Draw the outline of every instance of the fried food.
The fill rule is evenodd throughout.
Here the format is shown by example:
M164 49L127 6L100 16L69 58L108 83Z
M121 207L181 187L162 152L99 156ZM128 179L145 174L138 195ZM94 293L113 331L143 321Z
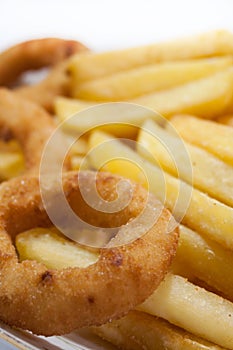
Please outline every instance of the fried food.
M230 206L233 206L233 167L226 163L207 151L187 142L184 145L182 141L180 144L178 134L176 134L169 129L169 124L160 127L158 124L151 120L147 120L143 125L139 132L138 139L138 153L153 163L157 164L158 162L164 170L192 185L220 201ZM185 147L189 155L192 166L192 174L188 168L183 153L184 147ZM170 151L175 149L174 154Z
M175 326L164 320L139 311L130 311L125 317L102 326L93 328L94 332L101 337L117 346L121 349L128 350L175 350L219 350L223 348L191 334Z
M151 294L161 281L167 271L176 250L178 235L176 228L172 233L167 233L168 223L172 215L154 198L153 211L162 210L161 214L154 225L144 234L129 244L111 247L111 241L107 248L100 250L100 256L97 262L85 268L69 268L61 270L50 270L44 265L35 261L26 260L19 263L13 243L17 234L35 227L50 227L51 223L43 206L37 177L27 177L16 178L4 183L0 186L1 201L0 206L1 264L0 287L0 319L6 323L30 330L37 334L51 335L67 333L74 329L84 326L102 324L108 320L118 318L143 301ZM67 200L74 212L80 215L83 220L100 227L107 226L114 227L121 226L127 230L127 224L129 220L139 215L146 205L148 193L143 188L136 184L132 184L132 198L128 206L117 213L106 214L92 208L84 201L79 188L80 176L83 184L89 185L91 172L80 172L78 178L77 173L72 172L64 174L63 185ZM107 173L98 173L96 181L97 189L105 201L112 201L116 196L116 186L121 178ZM119 232L114 240L119 236L119 245L125 237Z
M54 227L49 228L35 228L19 234L16 237L15 243L20 261L27 260L34 260L43 263L48 269L63 269L69 267L86 267L96 262L98 259L99 254L94 250L88 249L65 237Z
M195 282L196 278L204 282L209 286L213 287L215 291L217 291L228 299L233 301L233 276L232 272L233 266L233 251L225 249L218 244L212 241L206 237L201 235L197 232L193 231L182 225L180 225L180 234L179 243L176 256L175 263L178 263L181 267L183 266L188 273L190 279Z
M94 54L86 54L82 56L76 55L72 58L70 65L70 71L74 78L74 81L79 83L90 80L94 80L98 78L107 76L116 73L160 62L184 60L194 58L200 58L216 56L232 55L233 51L233 34L224 30L219 30L205 33L201 35L196 35L191 37L175 40L168 42L160 43L139 47L122 50L113 51Z
M72 40L67 40L56 38L45 38L41 39L36 39L20 43L8 49L0 54L0 85L4 86L8 86L17 80L24 71L39 69L43 67L52 66L62 61L77 52L86 50L85 46L79 42Z
M90 151L88 159L92 167L99 170L106 171L123 176L141 184L157 197L160 201L164 201L166 206L173 214L177 221L181 221L190 228L204 234L208 238L217 242L228 249L233 249L233 234L232 230L233 224L233 208L226 205L216 200L179 179L172 176L155 165L147 161L132 149L122 142L112 136L97 130L90 135L89 144Z
M223 115L219 116L219 117L215 119L216 122L227 125L233 127L233 115Z
M31 102L19 97L13 92L4 88L0 88L0 138L7 141L12 138L15 138L21 146L25 157L25 165L26 171L34 172L39 169L42 151L47 141L51 134L55 129L55 124L48 113L41 107Z
M197 286L191 283L184 278L176 275L168 274L157 290L141 305L137 308L141 311L163 318L176 325L192 333L209 341L231 350L233 349L233 336L232 332L233 322L233 303L215 294Z
M116 73L106 77L81 83L77 81L77 84L73 84L72 96L80 99L96 101L117 101L126 100L138 97L138 96L148 94L156 91L168 89L191 81L203 78L222 70L232 65L232 57L222 57L218 58L213 58L161 63L145 66L123 72Z
M178 115L171 119L172 123L175 127L179 133L182 138L188 142L204 149L215 155L227 163L233 165L233 129L225 125L221 125L213 121L201 120L200 119L190 115Z

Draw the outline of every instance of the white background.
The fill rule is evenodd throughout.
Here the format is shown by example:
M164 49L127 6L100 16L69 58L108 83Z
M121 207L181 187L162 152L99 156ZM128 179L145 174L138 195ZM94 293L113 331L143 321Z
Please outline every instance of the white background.
M159 0L123 0L37 0L0 0L0 49L3 49L19 41L37 37L50 36L59 36L79 39L93 49L98 51L150 43L160 40L216 29L225 28L233 31L233 0Z

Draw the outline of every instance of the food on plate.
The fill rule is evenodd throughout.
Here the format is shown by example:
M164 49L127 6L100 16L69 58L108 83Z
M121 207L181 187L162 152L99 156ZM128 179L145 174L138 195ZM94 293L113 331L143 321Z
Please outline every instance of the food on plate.
M223 348L191 334L184 330L175 326L160 318L154 317L146 313L137 311L130 311L125 317L94 329L95 333L104 339L112 343L121 349L130 350L152 349L161 350L172 350L176 349L183 350L219 350Z
M196 115L203 118L213 119L224 113L227 113L230 109L232 105L233 93L232 94L233 80L233 68L231 67L222 71L200 79L190 81L184 84L174 86L169 89L153 92L130 99L126 100L128 102L140 105L157 112L168 118L175 114L182 113L188 113ZM92 100L68 99L62 101L65 105L62 110L66 110L67 107L67 115L69 110L73 113L81 111L81 110L92 106L101 101Z
M233 126L233 115L225 115L217 117L215 121L220 123L225 124L229 126Z
M181 136L185 140L192 144L199 146L206 150L215 155L227 163L233 165L233 130L227 126L219 124L213 121L204 121L189 115L184 115L182 116L174 116L171 121Z
M52 228L34 228L25 232L21 233L16 236L16 246L20 261L27 260L27 259L42 262L48 269L61 269L71 267L86 267L94 263L98 260L99 256L98 252L94 250L88 249L66 238L55 228L51 227Z
M55 125L49 114L41 107L31 102L19 97L13 92L4 88L0 88L0 137L4 140L8 140L14 138L18 141L23 151L25 159L25 166L26 170L31 172L36 171L39 169L42 152L47 141L51 134L55 129Z
M138 153L153 163L159 163L165 171L183 180L215 198L230 206L233 206L233 167L209 152L203 149L191 144L187 140L184 144L179 142L180 140L177 135L169 129L169 124L165 125L162 127L153 121L148 119L142 126L138 135ZM184 146L186 149L192 165L192 171L191 173L184 158ZM203 135L199 135L200 140ZM206 137L202 140L205 142ZM175 152L171 153L173 149Z
M232 114L233 92L233 35L226 31L216 31L190 38L164 43L103 53L91 53L79 42L51 38L22 43L0 54L0 83L15 90L0 89L0 178L0 215L0 319L12 325L43 335L63 334L84 326L91 326L92 331L123 349L181 349L208 350L233 349L233 273L233 149ZM54 163L60 160L60 151L69 150L63 169L63 190L72 213L77 215L81 221L94 226L94 230L79 228L63 230L70 223L62 205L54 175L44 188L43 180L43 165L47 142L55 130L62 135L50 157L46 169L55 170ZM38 69L45 66L52 67L45 79L33 85L19 85L22 73L30 69ZM104 209L129 200L118 212ZM54 223L49 210L54 207L59 224ZM49 196L54 202L46 202L43 193L44 189ZM112 229L116 237L105 234ZM98 197L93 201L93 188ZM80 171L65 172L71 168Z
M148 192L138 185L131 183L132 198L128 206L116 213L105 214L88 206L82 197L79 186L80 178L87 188L93 180L93 173L85 172L64 174L64 192L73 211L80 215L82 219L96 226L101 225L113 227L121 227L114 239L109 242L105 248L100 250L100 255L97 262L85 268L49 269L43 264L32 260L25 260L19 263L13 243L17 234L35 227L49 227L51 223L43 206L37 177L19 177L0 184L1 203L0 208L1 244L0 309L0 318L9 324L30 330L37 334L51 335L67 333L77 328L90 325L99 325L111 319L118 318L143 301L154 291L166 274L176 250L178 235L176 227L171 233L167 231L171 215L158 201L155 197L151 197L151 202L147 201ZM110 201L117 197L116 186L121 178L112 174L98 173L96 179L96 187L105 201ZM150 229L138 238L137 234L146 223L139 218L133 229L128 229L130 220L138 216L145 210L159 214L156 221L152 223ZM124 244L130 236L137 239L130 243Z
M160 201L164 202L165 206L170 210L178 221L182 221L186 225L195 230L206 235L206 236L222 245L228 249L233 249L233 235L232 231L233 219L233 211L232 207L226 205L210 197L205 193L192 187L183 181L163 171L157 166L147 161L128 146L116 138L112 136L97 130L90 135L89 142L90 154L89 152L88 159L92 167L99 170L115 173L138 182L155 194Z
M87 50L85 46L79 42L72 40L67 40L56 38L45 38L41 39L37 39L24 42L11 47L0 54L0 85L4 86L8 86L16 81L24 71L39 69L48 66L52 66L62 61L76 52Z
M100 128L105 131L110 132L119 137L124 137L135 138L138 132L138 128L147 118L156 119L158 118L158 114L151 110L142 107L132 108L132 104L99 104L98 109L96 105L94 111L89 107L94 107L94 103L88 103L73 99L62 97L58 97L55 101L55 110L59 121L63 123L63 128L68 131L78 134L87 132L96 127ZM77 114L77 113L83 110L83 113Z
M232 316L233 312L233 303L217 295L195 285L189 282L185 278L176 275L168 274L157 290L139 307L139 310L157 316L164 318L170 322L194 334L207 340L229 349L233 349L233 333L232 335L233 320Z
M70 78L66 71L67 65L66 61L55 66L42 81L32 85L18 87L14 90L16 94L32 101L40 105L45 108L48 112L53 113L54 109L54 99L58 96L68 96L70 89Z
M108 76L102 78L81 83L77 82L77 86L74 85L73 92L73 96L80 99L98 101L117 101L135 98L138 96L148 94L154 91L162 90L186 83L190 81L202 78L222 70L231 66L233 62L232 57L225 57L221 58L215 58L183 61L160 63L144 66L134 69L125 71Z
M0 140L0 160L1 158L0 167L0 181L10 179L8 178L14 177L22 173L24 169L24 160L23 153L18 143L14 140L10 140L6 142Z
M227 250L215 242L200 234L180 224L180 235L178 248L174 265L178 265L179 273L183 274L180 269L181 266L185 269L184 276L195 283L197 278L202 281L204 281L209 287L213 287L216 292L224 296L233 302L233 277L232 273L233 263L233 254L232 250Z
M114 73L128 70L151 64L167 61L177 61L195 58L200 58L217 56L232 55L233 51L233 34L224 30L214 31L183 39L174 40L170 42L166 42L122 50L113 51L93 54L87 54L80 56L74 56L71 61L70 66L71 75L73 74L76 82L78 83L110 75Z

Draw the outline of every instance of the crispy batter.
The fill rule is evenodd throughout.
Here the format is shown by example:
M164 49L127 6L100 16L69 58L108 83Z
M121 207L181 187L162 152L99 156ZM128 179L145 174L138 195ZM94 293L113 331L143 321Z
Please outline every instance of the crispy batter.
M46 38L42 39L37 39L21 43L10 48L0 54L0 85L5 86L11 86L25 71L38 69L49 66L54 66L54 67L45 79L36 84L28 86L20 86L15 89L17 94L34 102L40 105L50 112L53 112L53 102L55 97L59 95L67 96L69 94L70 80L69 74L67 72L67 63L66 59L75 53L86 51L88 50L84 45L77 41L60 39L58 38Z
M57 65L49 72L48 76L39 83L27 86L22 86L18 87L14 90L17 95L21 96L30 100L40 105L45 108L48 112L53 113L54 111L54 101L57 96L69 96L70 92L70 77L67 71L67 60Z
M55 124L48 113L41 107L33 103L15 95L15 93L1 87L0 92L0 137L4 140L8 140L11 138L16 138L22 147L25 157L25 161L26 171L35 171L39 169L41 155L45 144L53 131L55 130Z
M157 221L150 230L141 237L129 244L101 250L99 260L86 268L69 268L61 270L49 270L42 264L35 261L25 261L19 263L15 249L12 243L18 233L38 226L47 227L51 225L42 203L38 181L36 177L19 177L4 183L0 187L0 194L1 198L0 209L0 319L8 324L30 330L37 334L51 335L67 333L77 328L90 325L100 325L108 321L122 316L146 299L156 288L164 277L176 251L178 236L177 230L167 234L167 225L171 215L167 210L161 207L162 213ZM117 213L102 213L88 206L84 201L79 188L80 175L88 185L90 172L81 172L78 177L76 172L65 173L63 181L64 192L71 207L84 220L101 227L124 225L132 218L137 216L143 210L147 197L147 191L137 184L132 184L133 196L129 205ZM101 196L107 201L112 200L118 181L122 178L106 173L99 173L97 177L97 188ZM156 206L161 206L155 198Z
M66 40L58 38L44 38L42 39L36 39L20 43L8 49L0 54L0 85L7 86L17 80L22 73L28 70L40 69L40 68L54 65L62 61L78 51L86 51L86 47L79 42L72 40Z

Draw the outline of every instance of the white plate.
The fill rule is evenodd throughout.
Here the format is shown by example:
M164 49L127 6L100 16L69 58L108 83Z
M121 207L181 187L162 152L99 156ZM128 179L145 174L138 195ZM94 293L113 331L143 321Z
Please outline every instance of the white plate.
M14 329L0 322L0 350L13 350L17 349L24 350L116 350L116 348L101 339L90 332L91 331L84 330L73 332L65 336L41 337L32 335L31 333L18 330L19 329Z

